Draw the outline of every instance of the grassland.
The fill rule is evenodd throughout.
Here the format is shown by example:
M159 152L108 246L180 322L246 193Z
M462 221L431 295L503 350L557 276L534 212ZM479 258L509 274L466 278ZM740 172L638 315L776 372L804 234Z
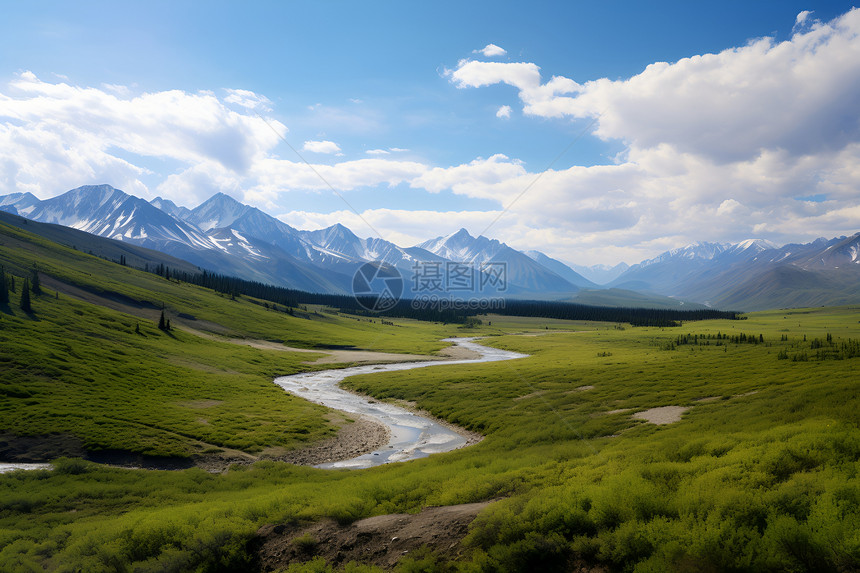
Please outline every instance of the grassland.
M813 309L756 313L741 321L702 321L668 329L488 316L473 330L395 320L396 327L325 314L296 319L245 300L233 301L155 277L134 275L134 292L120 274L128 271L88 257L70 269L49 244L25 249L0 248L0 257L22 277L38 253L38 265L80 285L87 271L130 299L150 302L156 292L172 313L185 312L238 335L281 340L307 347L325 344L328 336L341 343L393 351L434 351L445 334L484 334L489 345L531 354L529 358L495 364L453 365L351 378L347 385L382 399L409 400L436 415L487 435L477 446L421 460L358 471L325 471L266 461L214 475L195 468L181 471L132 471L61 459L54 470L0 475L0 569L7 571L232 571L254 569L253 536L266 523L294 524L329 517L345 524L360 517L500 498L479 515L466 541L470 552L457 564L440 563L430 555L402 561L402 570L512 571L559 570L581 562L634 571L848 571L860 568L860 455L858 359L842 351L860 338L860 312L855 308ZM140 406L127 405L111 418L140 420L165 432L138 436L153 449L185 455L197 440L249 449L268 447L277 438L285 447L322 438L333 430L320 409L271 393L271 375L306 368L295 355L217 343L184 333L163 334L141 321L142 336L133 333L137 317L47 292L34 300L34 316L25 316L12 304L0 321L3 384L2 419L33 409L6 427L47 431L34 420L71 410L82 396L81 417L107 387L109 396L93 410L105 418L127 391ZM633 418L633 413L661 406L689 407L679 422L659 427ZM204 400L225 412L194 428L202 409L188 408L189 400ZM285 430L275 438L264 422L271 417ZM319 562L295 569L326 570ZM86 431L103 443L107 432ZM53 400L51 390L69 393Z
M333 434L341 418L329 416L324 409L289 396L272 384L273 377L321 367L303 364L323 354L266 351L227 342L232 337L260 338L306 348L323 346L358 347L374 350L431 352L444 345L437 340L448 331L434 325L402 321L395 327L323 312L294 310L293 316L248 299L231 300L207 290L117 265L43 240L7 226L0 231L0 262L19 285L6 306L0 309L0 434L43 437L73 452L124 452L153 456L181 458L222 449L258 454L273 449L290 449ZM43 284L43 294L32 298L33 313L24 313L17 304L24 281L36 268ZM168 333L156 327L162 308L175 327ZM181 328L214 330L215 340L190 334Z

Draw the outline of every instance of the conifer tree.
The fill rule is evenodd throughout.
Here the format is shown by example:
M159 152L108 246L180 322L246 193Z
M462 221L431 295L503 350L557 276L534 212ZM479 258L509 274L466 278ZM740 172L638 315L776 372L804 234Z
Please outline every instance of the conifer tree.
M32 311L30 293L30 286L28 281L25 277L23 288L21 290L20 307L23 311L27 313L31 313Z
M15 291L16 293L16 286L15 279L14 275L10 275L10 292L14 293Z
M160 318L158 325L159 330L165 331L166 329L166 325L164 311L162 310Z
M3 266L0 266L0 304L5 304L9 302L9 296L8 285L5 274L5 270Z
M31 289L33 294L38 295L42 294L38 272L34 264L34 268L32 270L32 282Z

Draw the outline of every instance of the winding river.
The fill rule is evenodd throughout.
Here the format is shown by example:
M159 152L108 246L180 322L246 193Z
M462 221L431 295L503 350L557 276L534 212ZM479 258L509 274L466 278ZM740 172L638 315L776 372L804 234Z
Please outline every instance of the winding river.
M339 382L350 376L378 372L400 371L426 367L499 361L522 358L528 355L492 348L475 343L473 338L453 338L444 340L480 354L480 358L443 361L431 361L362 366L298 374L276 378L275 383L291 393L307 400L355 415L368 417L385 424L391 430L388 444L377 450L352 459L322 464L316 467L329 469L338 468L360 469L395 462L407 461L424 457L430 454L450 451L464 446L468 440L456 432L430 419L393 405L379 402L347 391L338 386Z
M465 446L467 438L433 420L394 405L383 403L346 391L338 386L339 382L350 376L378 372L400 371L426 367L511 360L526 357L527 355L488 347L475 343L473 338L451 338L443 340L478 353L480 358L439 361L407 362L378 365L369 365L304 373L276 378L274 382L288 392L313 402L357 416L365 416L385 424L390 430L390 441L380 449L352 459L322 464L316 467L331 469L336 468L360 469L388 463L407 461L424 457L431 454L450 451ZM17 469L44 469L50 464L14 463L0 463L0 473Z

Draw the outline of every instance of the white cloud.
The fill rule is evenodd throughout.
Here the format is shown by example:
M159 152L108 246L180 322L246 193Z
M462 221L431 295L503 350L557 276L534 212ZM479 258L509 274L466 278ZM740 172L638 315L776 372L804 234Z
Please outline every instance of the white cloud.
M444 168L436 167L419 174L411 180L410 185L414 188L424 189L432 193L438 193L448 188L457 194L473 197L491 199L505 204L525 188L527 171L520 162L511 160L503 154L497 154L487 159L479 158L466 164Z
M302 211L291 211L278 215L279 219L296 228L312 230L328 227L336 223L344 224L359 236L372 236L377 232L385 239L402 246L411 246L429 239L452 233L463 227L485 228L499 215L499 211L445 211L382 209L363 210L360 215L348 210L344 210L327 213L317 213Z
M503 105L498 108L496 115L497 118L505 119L509 119L511 115L512 109L509 105Z
M599 79L582 85L558 75L543 83L536 64L464 61L448 76L457 87L480 87L504 82L518 89L524 113L544 117L598 118L596 134L607 139L619 139L641 147L653 147L668 143L680 149L724 160L750 159L764 149L784 148L798 156L842 146L860 137L860 122L845 117L856 118L860 111L860 10L853 10L830 23L820 24L781 43L765 37L738 48L687 58L674 63L655 62L633 78L619 80Z
M500 47L492 43L479 50L475 50L474 53L479 53L486 57L495 57L507 55L507 51Z
M797 14L796 19L794 26L794 30L803 27L805 23L806 23L813 12L812 11L804 10Z
M628 150L616 165L573 168L545 173L514 207L512 217L529 221L533 228L549 228L562 237L571 226L579 231L570 241L570 249L595 253L600 244L631 245L626 250L639 252L701 240L738 240L768 229L774 242L815 238L825 219L831 224L825 236L857 232L858 219L850 220L860 199L860 59L860 11L853 10L833 21L806 26L783 43L766 37L716 54L696 56L673 63L655 63L630 79L602 79L580 84L559 75L544 82L537 64L464 61L446 75L458 89L506 83L516 89L526 115L550 118L596 118L596 135L625 142ZM488 198L515 180L524 185L538 177L535 173L523 173L488 184L479 180L470 182L471 171L461 166L430 171L418 181L437 193L441 184L469 196ZM821 194L827 200L814 203L793 198ZM800 14L798 22L810 24L809 14ZM562 259L577 260L570 253ZM501 191L495 196L511 198Z
M733 199L727 199L721 202L715 214L720 215L724 215L731 214L743 206L739 202Z
M238 89L225 89L228 95L224 100L227 103L235 104L250 110L270 111L272 102L264 96L248 90Z
M305 141L302 150L310 152L324 154L341 154L341 149L337 144L331 141L325 140L320 141Z
M347 191L362 187L384 185L393 186L412 180L426 171L427 167L421 163L374 158L370 158L341 162L330 165L315 164L312 169L303 163L297 163L268 157L257 164L255 170L255 178L252 187L256 190L278 193L292 189L313 190L327 190L329 185L340 191Z
M160 158L183 165L215 165L240 177L245 176L255 161L264 156L279 142L271 127L283 132L287 128L278 122L235 112L210 93L189 93L177 90L132 95L120 86L88 88L42 81L33 72L22 72L10 83L5 93L0 92L0 130L4 159L0 167L1 192L29 191L40 197L49 197L82 184L108 182L127 191L146 197L150 195L144 180L168 176L151 172L146 166L146 158Z
M256 115L272 102L244 89L192 93L176 90L133 94L121 86L79 87L62 80L50 84L25 71L0 92L0 194L26 190L44 198L86 183L107 182L142 196L160 195L190 207L216 191L224 191L276 214L298 226L326 226L339 221L368 236L361 218L347 211L326 214L289 211L291 193L328 192L328 183L340 192L385 186L449 202L453 194L481 201L481 211L372 209L361 214L388 238L404 246L465 227L479 231L500 217L486 233L519 248L536 248L565 261L584 263L638 262L663 250L698 240L733 241L755 236L781 243L857 232L860 213L860 11L854 10L826 24L804 15L802 29L782 43L766 37L716 54L695 56L672 63L655 63L630 78L594 80L581 84L560 75L547 79L537 63L463 61L446 74L451 84L464 89L504 83L516 89L524 115L562 120L596 118L595 135L626 143L626 152L615 164L565 167L540 173L508 151L436 166L420 160L396 160L407 148L371 148L364 159L345 161L331 155L341 151L333 141L305 141L304 150L328 155L329 164L308 165L278 157L279 133L286 133L286 125ZM367 105L341 109L317 105L293 119L305 133L380 134L387 121ZM502 119L515 110L500 104L496 113Z

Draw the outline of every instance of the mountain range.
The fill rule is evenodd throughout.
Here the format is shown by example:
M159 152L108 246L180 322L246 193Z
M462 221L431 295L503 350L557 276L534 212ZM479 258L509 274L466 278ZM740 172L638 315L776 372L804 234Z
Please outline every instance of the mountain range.
M757 238L735 243L695 243L634 265L580 267L568 265L537 251L518 251L495 239L472 236L464 229L405 248L380 238L361 238L341 224L314 231L298 230L256 208L241 203L221 192L191 210L160 197L148 202L107 185L87 185L43 201L26 192L0 196L0 210L35 221L66 226L120 242L158 251L210 271L312 292L351 294L353 275L365 263L384 263L398 268L413 296L449 293L449 286L458 285L456 296L491 295L632 306L676 306L693 303L739 310L860 303L860 234L781 247ZM459 283L447 282L452 270L457 270ZM500 284L498 272L503 267L504 275ZM486 284L495 288L488 294Z

